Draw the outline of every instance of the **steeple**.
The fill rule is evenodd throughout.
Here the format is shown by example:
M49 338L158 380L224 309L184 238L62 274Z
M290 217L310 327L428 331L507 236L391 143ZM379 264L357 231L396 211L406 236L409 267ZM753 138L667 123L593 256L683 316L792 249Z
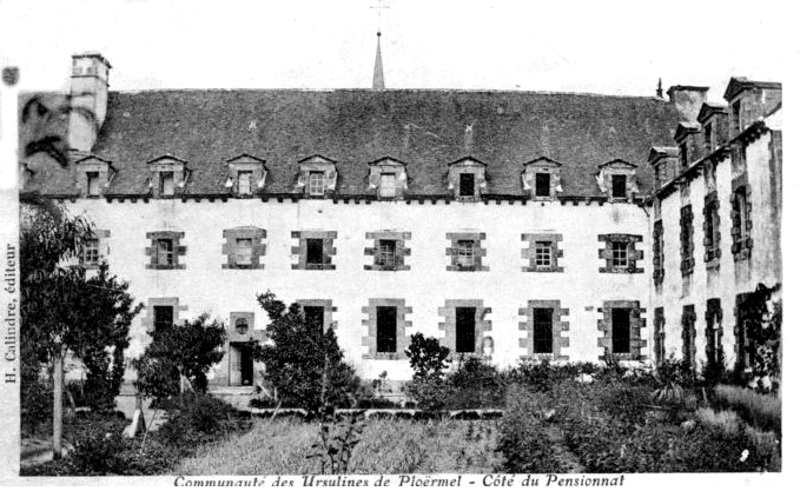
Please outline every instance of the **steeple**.
M373 77L372 90L384 90L385 88L383 70L380 41L381 33L382 32L378 31L377 36L377 46L374 69Z

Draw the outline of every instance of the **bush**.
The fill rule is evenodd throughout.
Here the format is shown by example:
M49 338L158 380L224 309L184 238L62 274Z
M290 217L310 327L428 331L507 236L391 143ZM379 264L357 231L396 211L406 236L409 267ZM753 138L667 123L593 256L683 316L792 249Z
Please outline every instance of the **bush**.
M455 370L448 374L444 381L448 388L445 406L449 409L457 409L490 408L502 407L504 401L507 382L506 377L492 365L477 357L467 357L460 360Z
M760 394L750 389L725 385L721 385L714 388L713 403L715 407L736 411L745 422L764 430L771 431L780 436L782 432L781 413L781 401L779 397L768 394Z
M560 383L569 380L573 380L583 374L590 375L594 375L598 372L599 368L596 364L586 362L582 363L553 364L547 359L542 360L526 359L512 369L509 375L514 382L524 385L531 390L538 392L545 392Z
M176 449L192 448L203 443L208 443L216 439L221 435L232 432L238 432L248 427L251 422L249 419L242 419L238 417L239 412L230 404L206 394L195 394L187 393L169 400L163 407L169 414L168 420L158 431L158 439Z
M449 348L441 346L438 340L435 337L425 338L422 333L416 333L411 336L409 347L405 350L405 354L409 357L410 364L414 372L414 380L434 378L441 378L445 369L447 368L447 359L450 353Z
M25 377L23 372L21 391L21 409L20 413L21 421L21 428L23 435L36 433L40 427L48 422L52 421L53 409L53 394L52 385L45 383L47 382L37 376L29 377Z
M503 455L502 471L506 473L556 473L566 471L553 455L550 442L543 428L542 418L543 406L536 393L528 390L519 385L513 385L509 388L506 403L506 409L502 420L497 448Z

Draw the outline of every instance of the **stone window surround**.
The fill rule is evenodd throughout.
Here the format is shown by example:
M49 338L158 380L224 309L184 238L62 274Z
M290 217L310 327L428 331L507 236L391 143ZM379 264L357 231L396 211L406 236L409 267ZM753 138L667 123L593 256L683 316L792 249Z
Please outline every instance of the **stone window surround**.
M644 260L644 252L636 249L636 243L643 241L643 236L635 234L614 233L610 234L602 234L598 235L598 242L605 242L605 247L598 251L599 258L606 261L605 267L598 268L600 273L629 274L644 273L644 268L637 268L637 260ZM615 242L626 242L628 245L628 266L624 267L613 265L612 244Z
M531 199L541 201L548 201L554 199L559 192L562 192L561 181L561 170L562 164L544 157L541 157L525 164L521 175L523 190L530 192ZM550 193L546 196L538 196L536 193L536 174L550 174Z
M334 241L337 237L337 231L306 230L301 231L292 231L290 236L294 239L299 239L298 246L291 246L291 255L298 255L298 263L290 265L293 270L335 270L336 268L332 261L332 257L336 254L337 250L333 245ZM323 264L307 264L307 239L322 239L323 243Z
M684 277L692 274L695 265L694 252L694 214L691 204L686 204L680 208L680 236L681 272Z
M519 323L519 330L525 333L519 340L519 347L525 349L527 353L523 356L536 360L569 361L569 355L563 354L562 349L569 347L569 337L561 337L561 332L569 332L569 322L560 319L569 316L569 308L561 308L561 304L559 300L529 300L526 307L519 309L519 316L527 319ZM533 311L540 308L553 310L553 349L552 353L533 353L534 334L533 330L534 324L534 316Z
M154 314L154 307L159 306L169 306L173 307L173 324L177 324L180 320L180 312L184 312L188 310L188 307L184 305L180 305L179 297L153 297L147 299L147 305L141 322L147 333L152 333L154 329L154 323L155 319Z
M486 172L486 165L476 159L470 158L464 158L449 164L448 179L448 189L452 192L454 197L461 201L476 201L480 199L482 193L486 192L487 187ZM470 196L460 196L460 175L464 173L471 173L475 175L475 184L474 195Z
M411 232L405 232L384 230L382 231L366 232L365 239L374 241L373 247L368 247L364 249L364 255L373 258L372 264L363 265L365 270L374 271L406 271L410 270L410 265L405 264L405 258L411 254L411 249L405 247L405 242L411 239ZM395 241L395 265L384 265L378 264L380 243L383 240L391 240Z
M451 246L446 248L446 256L451 257L451 264L447 266L446 271L490 271L488 266L483 265L483 259L486 255L486 249L481 247L481 241L486 239L486 234L482 232L452 232L446 234L446 239L451 241ZM470 268L468 267L460 267L458 264L458 241L474 240L474 247L473 254L474 266Z
M735 261L743 261L750 257L753 246L753 241L751 236L753 227L752 220L752 189L748 182L748 177L746 172L732 180L730 200L731 204L731 213L732 225L731 229L732 243L731 249L734 256ZM737 206L736 201L740 194L744 194L745 200L745 207L744 214L746 219L744 224L740 224L737 228L736 223L740 219L736 213Z
M266 244L262 243L267 236L267 230L252 226L242 226L223 230L223 239L225 239L222 248L222 254L227 256L227 262L222 264L222 269L264 269L264 265L260 263L260 258L266 254ZM237 239L252 239L252 243L251 260L250 264L242 265L237 263Z
M324 299L317 298L313 299L299 299L294 302L300 306L302 314L304 314L303 307L323 307L323 323L326 328L336 330L338 327L338 322L333 320L333 313L337 312L338 308L334 306L332 299Z
M642 329L646 327L646 319L640 315L646 313L646 309L640 307L639 301L619 300L603 301L603 308L598 308L597 312L602 314L602 318L598 320L598 329L602 334L598 339L597 343L598 347L603 348L605 352L611 353L613 340L612 309L617 308L621 308L630 309L631 314L630 325L630 353L614 353L614 356L618 357L623 360L638 360L642 358L642 349L647 346L647 340L642 337ZM605 354L601 354L598 359L603 362Z
M596 178L600 189L606 196L609 202L630 202L638 191L638 187L636 183L636 165L620 159L617 159L600 165ZM626 178L626 197L613 197L612 180L613 175L624 175Z
M412 327L412 321L407 320L407 315L412 313L412 308L405 305L405 299L391 298L370 298L368 306L362 308L362 313L366 315L366 319L362 320L362 325L367 327L367 335L362 337L362 346L367 347L367 353L363 354L363 359L386 360L404 360L408 357L405 352L406 348L410 345L410 336L406 334L407 330ZM397 307L397 329L396 333L397 349L396 353L377 352L377 341L378 337L377 328L377 307Z
M696 366L696 315L694 305L684 305L682 309L681 322L682 353L684 361L688 361L693 370Z
M146 269L166 270L185 269L186 265L180 263L180 257L186 255L187 247L180 245L180 240L185 236L184 232L168 231L159 231L155 232L150 232L146 233L146 238L151 241L151 246L145 248L145 254L149 257L150 261L146 265ZM164 265L158 264L158 239L170 239L173 243L173 256L174 260L172 265Z
M522 249L521 258L530 260L528 266L522 266L522 272L564 272L564 267L558 265L558 259L563 257L563 251L559 246L559 242L563 241L563 234L542 232L540 233L525 233L521 234L521 240L528 243L528 247ZM536 266L536 242L551 242L551 266Z
M438 309L438 315L444 318L444 322L439 322L438 329L445 334L441 339L441 344L449 348L453 356L466 353L456 353L456 308L462 307L469 308L475 308L475 350L472 354L476 356L483 356L483 340L486 334L492 332L492 321L486 319L487 315L492 313L492 308L484 307L483 300L477 299L446 299L445 306Z
M721 300L718 298L707 299L705 316L706 320L706 328L705 332L706 338L706 360L709 361L713 358L719 363L723 355L723 347L722 340L724 332L722 325L723 311L721 305ZM711 353L712 342L711 342L712 336L716 337L718 343L716 353Z
M251 197L255 194L256 190L264 187L267 174L267 170L265 166L266 161L248 154L242 154L227 161L229 178L232 184L230 188L231 193L240 197ZM250 193L240 193L239 188L239 172L252 172L250 187Z
M98 240L98 251L99 259L97 263L92 263L85 261L82 250L78 255L79 264L85 269L90 270L98 269L101 264L107 261L107 259L110 254L110 248L108 244L108 240L111 234L109 230L96 230L92 230L92 238Z
M82 198L95 199L102 197L104 189L108 187L116 172L110 161L105 160L95 156L90 155L81 159L76 162L76 168L77 180L76 185ZM88 194L88 174L92 172L97 172L98 176L99 194L95 195Z
M406 163L400 161L389 157L385 157L368 164L370 169L368 178L370 191L375 191L377 199L384 200L399 200L403 199L404 194L407 189L407 182L408 180ZM382 196L380 187L382 174L395 174L395 196Z
M154 198L172 198L178 195L178 189L182 189L190 171L187 169L185 161L169 156L163 156L148 162L150 173L150 185L151 193ZM162 172L173 172L173 181L174 191L172 195L161 196L160 190L161 176Z
M705 251L704 254L704 260L708 269L718 267L721 256L721 250L720 245L721 239L720 218L719 211L720 205L717 192L715 191L706 195L703 213L704 219L704 237L703 242ZM711 236L708 235L711 231Z
M320 155L313 155L300 161L299 164L300 169L297 181L295 185L295 189L304 193L307 198L325 199L332 196L336 188L338 176L336 166L336 161L332 160ZM323 172L324 190L323 195L311 195L310 190L310 174L313 172Z
M660 365L666 358L666 348L665 344L666 330L666 321L663 307L656 307L654 310L653 327L654 325L654 344L653 351L654 361L656 365Z
M654 284L658 286L662 285L665 275L664 262L665 264L664 236L663 221L660 219L654 222L653 233L653 274Z

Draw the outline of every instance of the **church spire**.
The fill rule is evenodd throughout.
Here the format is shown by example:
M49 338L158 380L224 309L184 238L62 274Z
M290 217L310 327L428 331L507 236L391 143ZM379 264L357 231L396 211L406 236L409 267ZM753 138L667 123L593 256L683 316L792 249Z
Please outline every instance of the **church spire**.
M376 53L372 87L373 90L383 90L385 89L382 60L380 42L381 33L382 32L378 31L377 36L377 48Z

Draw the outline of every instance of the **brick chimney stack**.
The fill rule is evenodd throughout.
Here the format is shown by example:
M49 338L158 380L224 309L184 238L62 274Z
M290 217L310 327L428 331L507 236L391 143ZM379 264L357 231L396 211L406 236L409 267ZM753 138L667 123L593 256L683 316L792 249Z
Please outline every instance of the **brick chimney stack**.
M685 122L695 122L699 113L701 107L707 98L708 87L688 86L677 85L669 88L667 92L670 102L675 105L681 116L681 120Z

